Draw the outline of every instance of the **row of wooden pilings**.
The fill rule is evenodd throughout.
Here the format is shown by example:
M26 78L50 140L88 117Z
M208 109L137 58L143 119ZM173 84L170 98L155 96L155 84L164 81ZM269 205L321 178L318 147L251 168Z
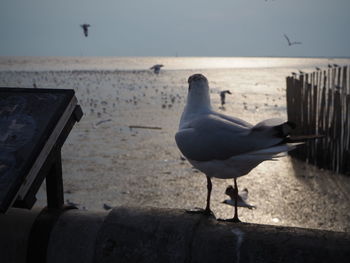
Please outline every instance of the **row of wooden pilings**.
M334 67L327 70L319 70L315 72L291 77L287 77L287 108L288 120L297 124L296 134L317 134L324 135L324 138L313 141L309 141L304 147L300 147L290 153L294 157L308 162L322 168L331 170L339 173L350 174L350 83L349 78L350 74L348 65L343 67Z

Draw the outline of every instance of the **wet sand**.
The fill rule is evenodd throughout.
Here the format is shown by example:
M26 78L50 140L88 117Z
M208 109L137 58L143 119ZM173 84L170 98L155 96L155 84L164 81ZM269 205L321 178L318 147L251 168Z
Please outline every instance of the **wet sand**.
M163 71L157 76L148 71L110 71L0 72L2 85L32 87L34 82L40 88L73 88L84 112L83 118L73 129L62 150L65 195L65 199L79 204L79 208L92 210L103 209L103 203L113 206L126 205L184 208L204 207L206 195L206 180L204 175L192 168L188 162L181 160L174 138L185 102L187 91L187 77L199 70ZM304 227L350 232L350 177L336 175L293 160L288 156L276 161L266 162L260 165L248 175L238 179L238 188L249 188L249 202L257 206L256 210L239 209L240 216L243 221L254 223ZM277 70L271 69L253 70L249 69L201 70L208 78L210 83L213 109L237 116L253 123L272 117L286 118L285 91L285 76L291 72L289 68ZM217 217L224 218L233 217L233 208L221 203L227 197L224 193L227 185L232 184L233 180L213 179L212 208ZM219 90L230 89L233 94L226 97L227 102L225 110L219 108L220 99ZM45 204L45 185L38 194L38 207ZM129 128L133 125L159 127L160 129Z

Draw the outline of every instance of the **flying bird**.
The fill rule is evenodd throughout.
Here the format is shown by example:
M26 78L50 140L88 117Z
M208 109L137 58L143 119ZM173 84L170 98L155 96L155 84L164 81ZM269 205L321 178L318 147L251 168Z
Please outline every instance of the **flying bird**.
M84 24L80 25L84 32L85 37L88 37L88 28L92 25L88 24Z
M225 103L226 94L232 94L229 90L225 90L220 92L221 105L222 107Z
M164 67L164 65L160 64L155 64L157 65L153 65L150 69L154 71L155 74L159 74L161 67Z
M276 119L269 119L254 125L235 117L226 115L213 111L210 100L209 91L209 87L207 78L201 74L194 74L188 78L189 87L188 90L187 102L181 117L178 131L175 136L175 140L178 147L181 152L194 167L206 175L207 183L207 193L206 206L204 210L198 211L206 215L211 215L213 214L210 208L210 200L212 188L211 178L228 179L233 177L236 190L235 198L237 201L238 195L237 178L247 174L260 163L267 160L273 160L284 155L284 153L296 147L289 135L291 130L296 126L290 122L286 122ZM239 222L237 210L237 205L235 205L234 217L227 221Z
M284 36L286 39L288 43L288 46L290 46L298 44L302 44L302 42L299 42L295 41L291 42L289 38L285 33Z
M253 205L252 205L247 202L248 198L248 190L249 189L245 188L237 194L237 205L238 207L242 207L250 209L254 209L257 207ZM225 194L229 196L230 198L223 201L222 203L233 206L235 206L235 196L237 189L231 185L229 185L226 189Z

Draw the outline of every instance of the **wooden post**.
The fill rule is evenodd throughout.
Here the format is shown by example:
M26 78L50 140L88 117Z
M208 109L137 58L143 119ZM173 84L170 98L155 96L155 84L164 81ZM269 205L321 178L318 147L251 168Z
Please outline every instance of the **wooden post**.
M53 159L55 159L47 176L46 175L47 205L48 209L60 209L63 207L64 201L63 185L62 174L61 150L62 149L57 149Z

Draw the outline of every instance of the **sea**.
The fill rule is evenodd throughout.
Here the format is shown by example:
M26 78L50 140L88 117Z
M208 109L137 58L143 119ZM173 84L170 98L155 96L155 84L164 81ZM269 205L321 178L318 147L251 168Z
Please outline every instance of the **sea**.
M61 89L73 89L84 114L82 120L74 126L62 149L62 159L65 201L76 203L80 209L102 210L105 203L111 206L130 205L188 209L205 206L206 190L206 177L184 160L175 143L174 138L186 100L189 75L197 73L205 74L209 81L212 105L215 110L241 118L253 124L268 118L286 118L286 77L295 74L315 72L316 67L326 70L329 65L350 65L349 58L230 57L0 57L0 87L11 87ZM350 231L350 178L319 169L286 156L274 162L264 162L247 175L238 179L238 188L249 190L249 202L257 207L253 210L239 208L241 221L255 223L314 228L341 231ZM231 218L234 210L221 202L228 198L225 194L226 186L233 184L232 180L213 179L212 208L218 218ZM45 187L44 183L37 195L36 207L46 205ZM225 105L221 106L219 93L223 90L230 90L232 94L227 96ZM150 68L156 64L164 65L159 74L154 74Z

